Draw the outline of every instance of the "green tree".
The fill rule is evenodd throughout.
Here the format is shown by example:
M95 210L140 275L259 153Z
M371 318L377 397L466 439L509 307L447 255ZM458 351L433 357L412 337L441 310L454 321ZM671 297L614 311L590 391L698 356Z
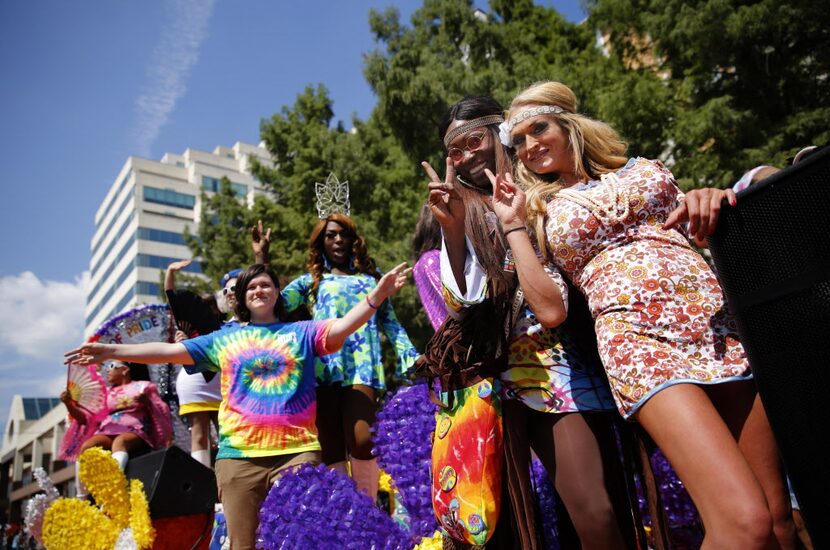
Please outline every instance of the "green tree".
M218 192L212 194L202 193L198 236L193 236L186 230L184 237L195 258L200 258L203 273L217 286L221 276L231 269L249 265L252 261L252 254L248 229L253 223L254 216L245 203L243 198L238 197L232 189L230 181L223 176Z
M534 82L542 80L560 80L572 87L582 102L581 111L589 116L611 122L623 135L637 154L656 157L665 147L664 123L659 119L667 114L668 96L658 77L651 71L630 69L618 58L605 55L596 45L596 33L590 25L568 23L553 9L535 5L529 0L498 0L490 3L491 14L476 11L470 0L425 0L423 7L413 14L411 28L401 25L397 11L391 8L381 12L371 11L370 24L379 48L367 56L365 64L366 78L378 96L377 115L387 122L414 162L425 158L437 163L444 155L436 127L448 105L467 95L492 95L506 106L517 92ZM655 117L645 118L637 115L650 111Z
M654 59L653 69L664 76L672 113L663 120L671 140L669 154L676 162L674 169L686 186L730 185L747 169L759 164L784 165L785 159L805 145L827 143L830 138L830 88L827 83L830 66L830 13L825 2L818 0L666 0L659 2L640 0L602 0L595 3L590 21L595 26L609 30L613 54L619 60Z

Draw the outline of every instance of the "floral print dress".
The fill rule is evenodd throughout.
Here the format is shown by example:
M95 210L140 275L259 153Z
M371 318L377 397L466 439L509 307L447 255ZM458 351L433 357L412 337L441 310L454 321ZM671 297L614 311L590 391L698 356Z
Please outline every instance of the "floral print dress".
M410 341L406 332L396 317L390 299L386 299L369 321L346 339L340 351L316 359L316 378L320 385L366 385L378 389L386 389L379 330L382 330L393 346L397 356L396 375L404 377L413 365L418 353ZM313 281L311 274L306 273L288 284L281 293L289 313L304 305L312 307L313 320L325 320L343 317L350 309L366 297L376 286L376 279L368 274L341 275L325 273L318 288L316 299L311 292Z
M728 313L722 290L711 268L691 246L681 229L662 230L661 226L683 198L670 171L658 162L635 158L618 172L618 190L628 194L629 215L620 221L601 221L587 208L564 196L557 195L547 204L546 233L549 250L555 263L586 296L595 323L599 349L619 412L626 418L634 414L646 400L662 389L677 383L711 384L744 379L750 376L744 351L738 339L735 323ZM605 205L613 205L615 201L612 185L592 181L569 188Z

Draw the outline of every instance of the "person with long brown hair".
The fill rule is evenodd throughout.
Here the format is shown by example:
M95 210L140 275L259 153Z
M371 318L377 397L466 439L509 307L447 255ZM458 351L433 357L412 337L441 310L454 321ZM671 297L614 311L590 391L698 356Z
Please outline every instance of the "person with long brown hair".
M384 332L397 354L397 374L403 377L411 367L418 354L395 315L389 300L370 304L376 312L363 327L347 338L339 352L317 358L316 365L318 404L317 422L324 463L345 472L347 468L347 451L351 463L352 475L359 489L374 499L378 486L378 470L372 452L370 428L374 421L377 408L377 393L386 388L379 331ZM367 298L381 276L372 257L368 254L365 240L358 234L354 221L347 215L334 213L319 221L310 234L307 266L308 272L285 286L282 294L288 313L306 305L315 321L341 317L354 305Z
M537 260L532 243L513 242L514 228L502 231L494 214L487 170L512 171L510 154L499 142L498 127L503 120L501 107L493 98L471 95L450 106L437 131L447 150L446 177L443 181L428 163L422 164L431 180L429 204L443 231L444 243L441 265L444 294L451 314L465 316L492 301L505 317L486 319L486 327L464 326L465 331L508 331L506 366L498 375L503 397L505 454L512 459L506 465L511 510L517 524L516 542L523 548L539 548L539 528L533 525L533 507L527 505L528 473L532 450L539 456L574 525L581 548L604 549L634 547L635 537L631 517L631 502L627 499L612 429L614 405L589 337L587 346L579 325L572 322L553 331L564 319L564 312L551 313L550 303L568 301L567 284L554 268ZM526 270L524 264L512 262L515 253L533 253L537 270ZM509 525L497 528L493 536L511 537ZM586 308L577 301L572 308Z
M599 349L617 406L622 416L640 423L664 452L694 500L705 527L704 548L793 548L794 531L777 448L763 407L752 383L749 367L717 278L698 252L689 244L689 238L700 244L714 230L722 200L737 201L732 190L702 189L681 193L672 174L659 162L626 157L626 146L610 126L578 113L576 95L565 84L544 81L527 88L513 100L502 132L520 160L517 185L507 171L491 177L494 188L494 207L505 233L529 247L528 229L544 247L544 256L562 270L588 299L595 324ZM528 253L516 257L517 264L535 270L536 258ZM564 314L564 303L552 304L550 315Z

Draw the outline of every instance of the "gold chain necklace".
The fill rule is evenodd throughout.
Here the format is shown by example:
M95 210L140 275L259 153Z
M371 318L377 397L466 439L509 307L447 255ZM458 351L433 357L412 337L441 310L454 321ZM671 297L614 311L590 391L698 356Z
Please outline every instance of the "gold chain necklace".
M606 224L612 224L619 223L627 217L630 211L630 196L615 173L609 173L601 175L601 182L611 190L613 201L610 205L605 201L599 200L569 188L559 190L557 195L573 202L589 210L597 219Z

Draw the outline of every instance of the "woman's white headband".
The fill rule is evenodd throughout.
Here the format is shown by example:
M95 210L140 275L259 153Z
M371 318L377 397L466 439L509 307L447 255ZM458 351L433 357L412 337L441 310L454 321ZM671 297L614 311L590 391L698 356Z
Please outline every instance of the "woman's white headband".
M555 105L544 105L527 108L514 117L509 120L504 122L499 125L499 135L501 143L505 146L512 147L511 133L514 127L520 123L530 118L544 114L558 114L564 112L564 109Z

